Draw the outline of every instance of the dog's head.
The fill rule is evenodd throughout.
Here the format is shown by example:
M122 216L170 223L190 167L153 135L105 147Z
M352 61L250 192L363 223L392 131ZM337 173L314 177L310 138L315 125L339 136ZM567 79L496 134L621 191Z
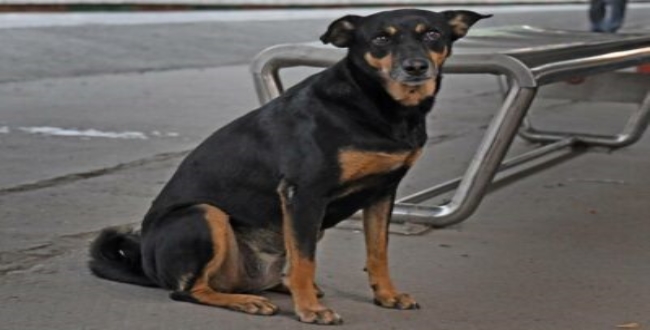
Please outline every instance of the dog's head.
M348 55L357 66L379 78L388 94L396 101L407 106L414 106L435 94L437 90L437 77L446 58L450 55L452 43L466 35L469 28L479 20L491 16L463 10L436 12L412 9L404 9L377 13L366 17L350 15L341 18L331 23L326 33L321 36L322 43L330 43L337 47L349 48Z

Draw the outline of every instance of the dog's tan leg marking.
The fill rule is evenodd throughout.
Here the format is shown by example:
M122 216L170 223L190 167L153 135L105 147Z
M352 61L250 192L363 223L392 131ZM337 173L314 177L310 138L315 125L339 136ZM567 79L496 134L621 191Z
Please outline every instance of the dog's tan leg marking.
M287 286L283 283L282 283L268 290L269 291L284 294L291 294L291 292ZM324 295L324 293L317 284L314 284L314 288L316 292L317 298L322 298Z
M190 295L199 302L203 304L226 308L251 314L270 315L277 313L278 308L264 297L252 295L227 293L235 287L240 276L239 255L235 235L229 222L229 217L218 208L208 205L201 205L205 213L205 219L209 226L211 233L213 245L213 257L206 265L190 291Z
M416 309L420 307L415 300L409 295L404 293L399 293L395 288L389 275L387 250L388 240L388 227L390 215L392 211L393 197L387 197L364 209L363 215L364 229L367 252L367 260L366 269L368 273L370 284L374 294L374 300L376 304L383 307L401 309Z
M286 197L284 195L284 183L282 183L278 190L280 198L283 216L283 232L288 263L288 270L283 284L288 288L291 293L296 314L301 322L332 325L342 323L341 317L332 310L321 304L318 300L316 286L314 282L315 274L315 261L302 255L298 248L297 242L293 228L293 221Z

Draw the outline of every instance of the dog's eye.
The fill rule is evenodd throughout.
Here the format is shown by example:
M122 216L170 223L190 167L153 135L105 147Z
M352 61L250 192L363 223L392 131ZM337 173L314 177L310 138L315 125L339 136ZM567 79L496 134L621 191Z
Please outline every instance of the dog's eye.
M373 38L372 41L373 44L379 46L384 46L390 43L390 37L387 35L380 35Z
M437 31L433 30L432 30L424 33L423 38L424 41L435 41L441 38L441 33Z

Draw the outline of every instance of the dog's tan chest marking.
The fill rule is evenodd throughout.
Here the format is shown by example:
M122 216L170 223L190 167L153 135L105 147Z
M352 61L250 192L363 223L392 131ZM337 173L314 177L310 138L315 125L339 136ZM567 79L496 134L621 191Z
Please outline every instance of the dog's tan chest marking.
M421 148L414 151L408 151L393 153L370 151L348 150L340 151L338 157L340 169L340 182L347 182L356 180L370 175L388 173L402 167L411 167L421 154Z

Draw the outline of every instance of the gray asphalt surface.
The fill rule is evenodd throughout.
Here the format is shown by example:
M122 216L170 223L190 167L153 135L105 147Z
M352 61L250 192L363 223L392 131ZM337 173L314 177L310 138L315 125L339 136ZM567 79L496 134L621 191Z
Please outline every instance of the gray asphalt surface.
M330 20L304 20L124 25L93 25L0 29L0 196L0 329L257 329L312 329L293 320L290 298L275 294L268 295L284 310L278 317L262 318L207 307L171 302L164 291L102 281L89 275L85 267L87 242L104 226L137 222L183 155L215 129L257 105L247 67L253 55L270 44L315 40ZM384 310L371 304L364 272L361 234L353 230L332 229L319 248L318 282L326 292L325 302L344 316L346 329L566 329L579 330L612 329L627 323L650 324L650 249L648 211L650 192L650 139L648 135L636 145L613 153L598 150L491 194L468 222L454 228L428 232L420 236L393 236L391 240L391 264L398 285L418 298L424 309L404 312ZM448 76L430 121L430 138L425 155L401 187L402 195L462 173L499 101L498 87L491 76ZM573 128L579 125L605 132L615 132L623 123L617 115L631 109L630 105L605 103L579 103L544 98L535 104L541 124ZM539 7L526 13L504 13L480 26L520 24L586 29L585 9L579 6ZM147 138L125 139L31 134L22 129L47 126L80 130L94 129L104 132L139 132ZM650 6L640 6L629 12L626 28L650 27ZM518 142L514 152L532 147Z

